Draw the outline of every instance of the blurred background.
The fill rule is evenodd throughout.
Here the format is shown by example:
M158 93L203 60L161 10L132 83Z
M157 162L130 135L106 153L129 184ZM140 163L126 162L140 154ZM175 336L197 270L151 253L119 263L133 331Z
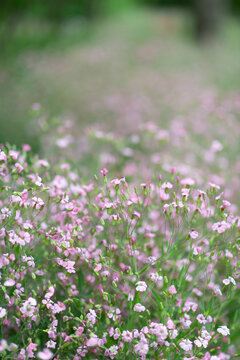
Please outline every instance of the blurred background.
M96 123L103 129L124 132L133 131L143 121L153 121L167 129L170 119L178 115L185 116L199 99L206 95L225 97L240 90L240 0L67 0L1 0L0 21L0 143L10 142L18 146L28 142L36 152L40 150L40 141L38 133L38 124L32 119L31 108L41 106L50 117L60 116L75 120L74 134L80 137L85 126Z

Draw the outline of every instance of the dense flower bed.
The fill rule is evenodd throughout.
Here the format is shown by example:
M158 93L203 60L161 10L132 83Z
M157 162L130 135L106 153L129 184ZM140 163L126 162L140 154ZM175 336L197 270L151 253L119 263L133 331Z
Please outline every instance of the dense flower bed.
M5 359L102 359L182 359L227 360L239 356L239 322L238 299L240 217L230 211L236 209L225 198L219 186L213 183L199 186L194 178L181 176L175 169L148 176L150 180L142 184L129 174L129 182L125 177L113 178L114 170L104 168L88 181L84 181L78 166L62 160L46 161L32 155L26 144L21 151L7 145L0 152L0 306L0 358ZM125 147L121 157L127 157L132 150ZM59 147L66 146L63 140Z

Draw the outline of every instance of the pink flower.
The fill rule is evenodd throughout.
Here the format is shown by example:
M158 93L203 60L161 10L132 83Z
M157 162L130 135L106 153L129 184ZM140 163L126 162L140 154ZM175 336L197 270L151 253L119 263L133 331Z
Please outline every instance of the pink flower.
M184 178L186 179L182 179L180 183L181 183L181 185L185 186L189 185L187 186L192 186L196 183L195 182L192 178Z
M8 279L4 282L4 286L9 287L10 287L15 285L15 280L11 278L9 279Z
M7 341L5 339L1 339L3 340L0 340L0 352L3 352L8 346Z
M149 351L149 347L147 342L143 340L139 342L139 343L135 345L134 349L135 353L141 356L143 356L147 355L148 351Z
M199 314L196 319L197 319L198 322L202 324L206 324L207 322L207 321L204 316L203 314Z
M20 309L20 310L22 313L24 315L28 317L32 317L35 311L36 311L36 307L37 303L35 299L31 297L29 299L23 302L23 306Z
M102 269L102 265L101 264L97 264L94 270L96 272L100 271Z
M202 338L203 337L198 337L194 342L194 344L198 347L202 347L207 348L208 344L208 341L207 340Z
M114 340L116 340L120 337L120 333L119 328L116 328L115 331L113 327L111 327L109 331L109 336L112 337L113 335Z
M189 234L192 239L196 239L198 236L199 235L198 232L193 230L193 232L192 230Z
M35 356L33 352L33 350L34 350L36 349L38 345L34 343L31 343L27 346L28 358L35 358Z
M22 146L22 150L25 152L27 152L31 151L31 146L28 144L23 144Z
M45 348L43 351L39 351L37 354L38 357L42 360L48 360L52 359L53 355L53 354L49 349Z
M39 210L45 205L42 199L38 197L33 197L32 200L32 207L34 207L38 210Z
M112 346L108 349L105 351L105 355L108 355L111 359L115 359L114 358L118 353L118 346L114 345Z
M1 318L5 317L6 313L7 313L5 308L0 307L0 318Z
M230 331L229 330L227 327L228 326L220 326L217 330L217 332L223 335L224 336L230 335Z
M140 218L141 216L141 214L139 212L135 211L133 211L132 214L133 217Z
M144 312L146 308L142 305L140 303L136 303L138 304L135 304L134 309L134 311L139 312Z
M7 161L7 157L5 153L4 152L0 150L0 162L6 162Z
M174 330L175 328L174 322L169 318L168 317L167 324L167 328L170 330Z
M192 342L188 339L182 339L180 343L179 342L179 346L185 351L188 352L192 350Z
M106 174L107 176L108 170L105 168L104 168L101 170L101 172L105 178Z
M181 190L182 196L186 197L187 198L188 198L190 191L190 189L188 188L182 188Z
M45 296L46 299L50 299L54 294L55 290L53 286L50 286L48 291Z
M18 175L20 175L20 174L24 169L22 165L18 163L15 163L15 166L17 170Z
M19 152L12 150L10 150L9 153L10 157L14 160L18 160L17 159L19 155Z
M115 186L122 184L120 183L122 182L126 182L125 176L124 178L118 179L114 179L110 182Z
M234 285L236 285L236 281L231 277L229 275L228 279L224 279L223 281L224 285L229 285L231 283Z
M91 309L90 309L87 315L87 319L90 324L91 328L96 322L96 320L97 316L95 311Z
M212 226L212 230L215 231L216 231L220 234L225 232L227 229L231 228L231 224L228 223L224 221L222 221L220 222L214 223Z
M169 294L172 295L177 294L177 291L174 285L171 285L168 290Z
M210 360L211 358L211 356L209 352L205 353L205 355L200 359L203 360Z
M175 339L178 335L178 330L174 329L175 330L169 330L169 335L170 339Z
M5 228L1 228L0 231L0 239L3 239L6 235L6 233Z
M75 334L79 336L81 336L84 330L84 328L83 327L79 327L76 331Z
M132 333L129 331L123 331L122 336L122 340L125 342L132 342Z
M162 189L170 189L174 186L169 182L164 182L161 186Z
M89 347L94 347L98 345L98 340L99 340L97 336L95 334L91 337L90 338L89 340L88 338L86 345Z
M166 339L168 335L168 331L166 326L162 324L158 324L157 329L156 336L157 334L158 341L160 340L162 341Z
M73 137L70 135L66 135L65 137L57 139L56 141L56 145L61 148L65 148L69 146L73 141Z
M145 292L147 288L147 284L143 281L138 281L136 285L137 285L136 290L140 292Z
M207 184L211 187L209 188L215 189L213 190L218 189L219 191L220 187L220 186L214 183L209 182L211 183Z
M217 140L214 140L211 145L211 149L213 152L217 152L222 150L223 149L223 145Z

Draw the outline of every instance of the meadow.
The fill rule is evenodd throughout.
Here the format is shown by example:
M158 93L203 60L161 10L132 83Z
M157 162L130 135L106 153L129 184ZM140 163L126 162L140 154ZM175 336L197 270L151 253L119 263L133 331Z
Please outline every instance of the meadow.
M240 314L239 310L240 222L239 210L240 198L240 95L239 91L240 65L239 24L233 19L228 19L218 39L208 44L196 44L188 31L192 24L186 13L137 10L95 22L92 26L73 20L61 25L56 32L48 23L39 31L43 24L25 19L25 23L16 28L6 49L6 56L1 60L0 119L1 128L0 181L0 359L18 359L67 360L94 359L228 360L240 358Z

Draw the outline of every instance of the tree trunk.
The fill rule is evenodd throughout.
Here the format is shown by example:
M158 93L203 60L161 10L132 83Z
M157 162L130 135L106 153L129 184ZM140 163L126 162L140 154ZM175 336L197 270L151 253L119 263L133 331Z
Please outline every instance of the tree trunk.
M194 6L193 6L195 22L195 29L196 35L198 39L203 40L213 39L217 35L219 28L223 11L224 0L193 0Z

